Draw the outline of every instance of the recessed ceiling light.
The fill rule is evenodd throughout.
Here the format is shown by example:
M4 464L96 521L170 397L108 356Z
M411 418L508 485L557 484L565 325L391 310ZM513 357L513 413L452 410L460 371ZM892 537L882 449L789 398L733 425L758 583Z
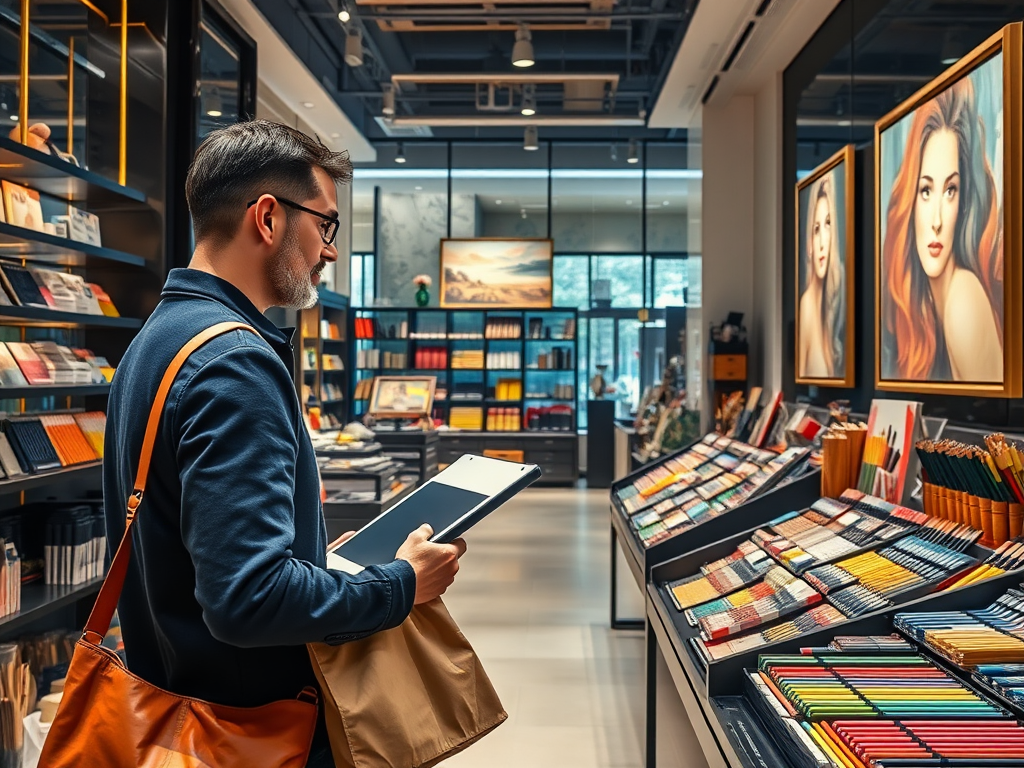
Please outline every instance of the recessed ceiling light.
M664 206L668 206L670 203L670 201L666 200L661 204Z
M13 115L10 115L10 119L15 122L17 122L19 120L19 116L15 114L11 114Z
M350 13L346 10L339 11L338 17L341 22L346 23L350 21L351 17Z
M502 204L502 200L500 199L496 199L495 202L496 205L500 205Z
M848 127L852 126L852 121L848 119L843 119L836 122L839 127Z
M416 185L414 188L415 191L422 191L423 187L420 185Z
M633 200L629 199L625 201L627 205L631 205L633 204Z
M316 105L312 102L307 101L303 102L302 101L302 106L307 109L312 108Z
M331 139L332 138L334 138L336 139L340 137L340 133L334 132L330 134Z

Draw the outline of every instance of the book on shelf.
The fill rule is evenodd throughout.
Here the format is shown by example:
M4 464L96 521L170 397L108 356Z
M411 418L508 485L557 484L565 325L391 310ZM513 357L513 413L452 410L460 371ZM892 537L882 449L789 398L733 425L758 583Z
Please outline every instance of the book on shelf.
M55 342L51 341L30 342L31 348L48 369L52 382L56 385L67 386L76 384L76 369L63 355Z
M109 317L121 317L109 295L102 287L95 283L86 283L86 287L90 290L96 299L102 314Z
M6 222L12 225L41 232L45 231L44 222L41 207L40 194L36 191L7 180L1 180L0 184L3 194L3 201L6 212Z
M9 440L20 465L25 472L34 473L61 468L62 464L54 446L42 423L38 417L18 417L6 419L2 422L2 427Z
M47 306L58 311L69 312L77 312L77 307L75 297L63 279L61 273L48 269L28 268L31 275L35 280Z
M7 295L15 305L44 308L49 308L48 303L41 292L38 284L28 269L9 262L0 262L0 280Z
M101 411L90 411L88 412L79 412L74 414L75 421L99 458L102 459L104 454L104 438L106 419L105 413Z
M98 461L99 457L77 423L73 415L62 412L62 414L40 414L39 418L57 453L61 463L65 467L83 463Z
M22 372L30 385L50 385L54 384L53 376L49 368L29 343L21 342L6 342L7 346Z
M7 387L16 387L27 386L28 382L6 344L0 343L0 386Z

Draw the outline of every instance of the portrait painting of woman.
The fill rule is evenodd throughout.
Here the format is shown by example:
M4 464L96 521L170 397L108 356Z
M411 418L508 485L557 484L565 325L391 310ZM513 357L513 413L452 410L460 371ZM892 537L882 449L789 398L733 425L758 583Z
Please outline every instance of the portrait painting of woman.
M853 305L852 218L847 209L852 205L853 147L847 146L807 176L797 185L797 247L796 382L826 386L853 386L853 320L847 316Z
M1007 257L1004 227L1004 57L1001 50L966 71L928 99L877 131L880 242L877 287L879 355L877 386L906 389L918 383L935 386L918 389L1008 396L1011 389L1006 367L1007 324L1006 301Z

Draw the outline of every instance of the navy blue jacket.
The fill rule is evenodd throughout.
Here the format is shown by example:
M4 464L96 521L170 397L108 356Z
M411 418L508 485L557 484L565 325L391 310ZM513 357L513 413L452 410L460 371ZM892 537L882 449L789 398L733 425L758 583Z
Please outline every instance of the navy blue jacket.
M126 500L132 489L149 410L162 375L176 352L197 332L223 321L244 321L260 332L234 331L210 341L191 356L171 387L156 443L146 491L134 528L132 560L119 608L128 668L145 680L176 693L234 706L256 706L294 696L315 681L304 642L340 643L399 625L412 609L416 577L409 563L400 560L353 576L325 569L327 540L314 452L303 422L291 373L293 354L289 336L268 321L236 287L210 274L190 269L171 270L159 304L118 365L109 396L103 479L108 541L113 552L124 532Z

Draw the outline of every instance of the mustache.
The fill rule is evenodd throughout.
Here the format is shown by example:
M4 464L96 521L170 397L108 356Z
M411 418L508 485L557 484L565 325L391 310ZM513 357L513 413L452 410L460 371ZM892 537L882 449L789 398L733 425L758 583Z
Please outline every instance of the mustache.
M328 262L321 260L316 267L312 270L311 274L316 274L314 275L320 276L326 267Z

